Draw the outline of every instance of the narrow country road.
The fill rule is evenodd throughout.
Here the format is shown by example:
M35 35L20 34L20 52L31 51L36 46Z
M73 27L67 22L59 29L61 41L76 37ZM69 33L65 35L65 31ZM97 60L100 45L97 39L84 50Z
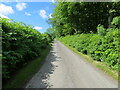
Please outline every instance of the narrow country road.
M55 41L54 46L53 44L52 49L49 54L40 70L35 74L31 80L27 83L25 88L118 88L117 81L114 80L106 75L101 71L90 64L86 61L81 58L76 54L74 53L65 46L58 41Z

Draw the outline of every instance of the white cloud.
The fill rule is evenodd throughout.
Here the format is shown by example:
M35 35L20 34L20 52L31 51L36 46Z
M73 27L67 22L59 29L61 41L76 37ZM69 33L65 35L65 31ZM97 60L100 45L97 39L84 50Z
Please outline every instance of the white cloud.
M49 14L49 18L52 18L52 14L53 13Z
M0 17L9 19L7 16L0 14Z
M46 11L44 10L40 10L39 15L43 18L47 18Z
M54 0L50 0L53 2L51 3L55 3L55 1Z
M25 15L30 16L31 16L31 14L27 12L25 12Z
M28 4L24 3L17 3L16 6L16 8L20 11L24 10L27 6L26 5Z
M39 30L43 28L41 27L35 26L34 29L35 29Z
M14 11L11 6L3 5L5 4L0 4L0 15L6 16L7 15L15 13L14 12Z

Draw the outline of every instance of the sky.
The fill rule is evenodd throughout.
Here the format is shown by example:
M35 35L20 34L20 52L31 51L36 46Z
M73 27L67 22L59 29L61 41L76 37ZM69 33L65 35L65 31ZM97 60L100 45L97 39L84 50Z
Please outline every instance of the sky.
M0 2L0 16L6 18L13 19L15 21L22 22L28 25L31 25L35 27L33 28L41 32L42 33L44 33L47 29L48 28L52 26L50 25L46 22L49 19L47 18L52 18L51 14L53 13L53 9L56 7L52 4L54 2Z

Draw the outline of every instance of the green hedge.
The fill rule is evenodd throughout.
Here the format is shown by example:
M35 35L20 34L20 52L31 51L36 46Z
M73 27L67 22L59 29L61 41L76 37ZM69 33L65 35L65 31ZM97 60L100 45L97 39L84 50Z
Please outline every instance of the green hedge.
M41 56L42 51L49 45L50 40L48 36L44 34L42 34L34 29L32 28L34 27L25 24L21 22L19 23L12 20L0 18L0 21L2 25L2 70L3 68L2 75L3 73L2 78L6 80L7 79L11 78L15 71L19 69L25 65L31 60L35 59L36 57Z
M93 59L104 63L111 67L113 69L118 70L119 56L118 58L119 44L119 39L120 33L118 32L120 29L116 27L112 27L108 29L106 29L102 26L100 25L96 28L98 29L98 33L96 34L84 34L74 35L70 36L70 35L63 37L59 38L59 40L70 46L74 48L80 52L83 52L81 53L86 54L92 57Z

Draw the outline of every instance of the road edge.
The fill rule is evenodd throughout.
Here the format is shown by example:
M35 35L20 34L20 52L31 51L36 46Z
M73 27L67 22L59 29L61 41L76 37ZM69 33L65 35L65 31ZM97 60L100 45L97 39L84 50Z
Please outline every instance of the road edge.
M68 48L79 56L81 57L88 62L94 66L102 71L109 76L115 80L119 81L118 80L118 72L114 70L113 70L109 67L103 63L93 60L90 56L84 54L78 51L74 48L71 47L63 42L59 40L58 41L60 42Z

